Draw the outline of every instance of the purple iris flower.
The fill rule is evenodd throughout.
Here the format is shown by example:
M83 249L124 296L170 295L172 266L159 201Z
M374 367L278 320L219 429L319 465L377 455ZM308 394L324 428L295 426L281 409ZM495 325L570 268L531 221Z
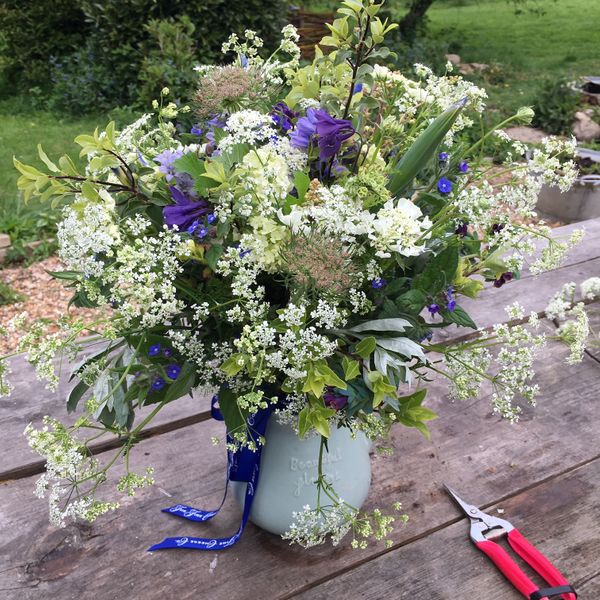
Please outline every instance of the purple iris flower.
M180 231L188 229L196 220L211 212L211 208L207 202L203 200L195 200L190 198L181 192L178 188L171 186L170 189L172 197L176 204L163 207L163 214L164 222L171 228L177 226Z
M298 113L292 110L283 102L278 102L273 107L271 113L273 122L283 130L286 132L292 129L293 125L292 121L298 116Z
M159 163L159 171L165 174L167 182L171 181L175 175L176 171L173 163L184 155L182 150L165 150L154 158L155 161Z
M381 278L376 278L371 281L371 285L373 289L380 289L386 286L387 285L387 281L385 279Z
M467 173L469 170L469 166L467 162L465 161L461 161L459 164L459 169L461 173Z
M453 186L451 181L446 178L442 177L437 183L437 187L440 193L445 194L449 194L452 190Z
M325 405L337 411L341 410L346 406L348 402L348 398L344 395L335 391L335 389L331 387L327 387L323 395Z
M173 380L177 379L181 371L181 366L176 364L171 364L167 366L166 371L168 377Z

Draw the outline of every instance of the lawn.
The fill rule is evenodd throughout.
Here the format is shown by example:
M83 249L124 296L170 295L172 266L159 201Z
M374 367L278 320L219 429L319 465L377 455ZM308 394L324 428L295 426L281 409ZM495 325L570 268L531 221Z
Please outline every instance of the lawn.
M34 111L28 113L17 109L13 100L0 103L0 232L10 233L13 238L29 241L36 236L36 229L44 229L49 221L47 214L51 209L45 206L43 210L34 203L24 206L20 200L16 184L18 173L14 168L12 162L13 156L26 163L41 164L37 156L37 144L41 143L49 156L54 157L68 152L75 158L79 150L72 140L80 133L92 131L96 125L106 124L106 117L102 118L91 116L76 119L62 118L48 112Z
M543 6L545 14L539 15L528 12L516 15L513 6L504 0L479 0L471 2L446 2L442 0L432 6L429 13L431 33L449 42L451 49L458 52L464 62L499 63L502 67L503 81L493 85L487 84L491 104L502 107L503 112L509 112L524 104L533 104L536 90L543 78L565 76L574 78L583 75L600 75L600 1L580 0L545 0L537 5Z

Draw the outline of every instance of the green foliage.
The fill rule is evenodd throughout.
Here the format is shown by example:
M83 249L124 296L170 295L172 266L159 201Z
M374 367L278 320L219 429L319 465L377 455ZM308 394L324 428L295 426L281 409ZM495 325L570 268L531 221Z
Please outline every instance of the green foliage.
M7 284L0 279L0 306L12 304L24 300L23 295L19 293L14 290Z
M79 113L113 106L147 102L152 92L166 82L173 87L190 84L190 70L196 62L210 62L218 59L222 42L230 30L239 34L249 27L264 37L266 49L272 48L285 21L287 5L283 0L249 0L241 4L220 0L190 3L183 0L109 0L102 2L91 0L27 0L23 2L10 0L0 5L0 37L4 42L4 60L11 85L22 92L36 86L45 91L51 90L49 104L53 107ZM198 47L192 52L191 36ZM180 72L179 67L184 64L186 69ZM186 88L176 93L184 95ZM151 81L155 76L161 83Z
M534 108L535 112L534 124L550 134L568 134L571 130L574 120L575 113L579 103L579 94L571 88L571 83L565 78L547 79L542 85L538 92Z
M196 28L187 15L183 15L178 17L161 20L153 19L146 24L145 28L149 36L148 49L141 64L139 74L138 98L142 104L149 105L154 99L159 97L162 88L167 87L174 90L184 98L190 98L194 83L195 39L194 33Z

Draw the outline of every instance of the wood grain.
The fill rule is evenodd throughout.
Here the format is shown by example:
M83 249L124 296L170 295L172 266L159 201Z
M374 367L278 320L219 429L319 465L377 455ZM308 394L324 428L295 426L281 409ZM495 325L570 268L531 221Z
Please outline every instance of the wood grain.
M44 464L28 447L23 431L29 422L39 426L44 415L49 415L67 423L72 423L81 413L68 415L66 409L66 399L71 386L68 382L68 370L61 374L58 390L54 392L45 389L43 383L36 379L35 371L20 355L9 360L12 373L10 377L15 389L10 398L3 398L0 404L0 480L26 476L41 472ZM208 418L209 402L207 398L196 396L192 398L183 398L164 407L148 427L146 435L156 434L178 426L183 426L192 422ZM140 417L152 410L152 406L139 411ZM99 441L91 447L99 450L104 442ZM110 443L114 446L115 440L113 435Z
M517 600L523 598L495 567L468 539L469 520L463 518L458 522L408 545L398 548L347 573L326 582L302 594L293 596L296 600L312 600L343 597L352 589L352 598L364 600L399 599L424 600L447 600L451 598L484 598L488 600ZM539 550L546 555L576 589L581 599L596 598L600 595L600 572L597 567L600 553L600 460L596 460L571 472L528 490L487 510L491 514L498 514L497 509L504 511L501 517L510 521ZM500 543L532 579L542 587L547 587L509 548L505 541ZM474 502L477 498L465 497Z
M9 482L0 486L0 528L3 532L0 549L0 587L6 600L31 600L51 594L58 600L130 598L149 600L165 596L180 598L286 598L383 554L381 545L362 551L350 550L347 543L333 550L330 546L304 551L250 525L239 544L220 554L179 551L146 554L143 549L169 535L213 536L230 534L238 527L240 511L228 502L222 515L209 524L195 525L159 513L159 507L182 501L207 509L218 505L223 484L225 461L222 449L212 447L207 439L219 430L219 424L208 421L141 442L135 460L138 465L152 464L157 467L157 486L142 492L137 500L125 499L122 510L89 526L71 526L61 531L47 526L44 504L31 496L32 478ZM600 365L589 357L572 369L559 368L567 350L551 345L539 372L539 383L545 391L537 409L526 409L521 426L502 422L491 415L486 396L467 404L450 404L438 384L428 404L442 417L432 425L432 443L426 441L414 431L398 427L393 434L394 458L373 457L374 482L366 507L385 506L401 499L412 520L394 533L393 540L397 546L451 524L457 515L440 485L446 481L483 505L511 496L534 484L596 457L600 451L590 440L597 439L599 431L596 402L600 391ZM345 597L355 597L347 588ZM210 565L217 558L216 568Z

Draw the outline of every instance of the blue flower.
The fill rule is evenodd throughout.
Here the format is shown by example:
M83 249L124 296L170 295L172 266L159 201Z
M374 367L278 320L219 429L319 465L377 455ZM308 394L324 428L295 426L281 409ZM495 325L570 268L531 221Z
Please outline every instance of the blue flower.
M293 131L289 134L292 146L304 149L308 149L312 141L313 136L316 135L316 114L317 110L313 108L309 108L307 111L306 116L299 118Z
M456 301L454 298L454 288L453 286L449 286L446 291L445 293L446 301L446 306L448 310L452 312L455 310L456 306Z
M445 194L449 194L452 190L453 186L451 181L446 178L442 177L437 183L437 187L440 193Z
M353 92L355 94L362 92L363 88L363 84L361 83L356 83L354 87Z
M176 187L172 186L168 189L170 189L172 197L176 204L163 207L163 214L164 222L171 228L177 226L180 231L193 227L194 223L200 218L209 213L211 209L208 203L204 200L195 200L187 196Z
M198 229L198 230L196 234L199 239L200 237L200 239L204 237L208 234L208 231L206 227L202 226Z
M461 173L467 173L469 170L469 166L467 162L465 161L461 161L459 164L459 169Z
M239 252L239 256L242 258L246 257L247 255L251 253L251 251L250 249L244 250L245 249L240 249Z
M444 163L448 161L449 157L449 154L446 152L442 152L438 154L439 161Z
M439 312L440 310L440 306L434 302L427 307L429 309L428 310L432 316Z
M140 162L143 166L148 167L149 165L148 163L143 156L140 150L138 148L137 150L137 155Z
M171 357L173 353L171 349L167 347L163 349L162 353L165 358L167 358Z
M160 377L156 377L151 386L152 391L158 391L162 390L165 386L166 382L163 378L159 376Z
M217 218L217 217L214 213L210 213L207 217L207 223L210 225L214 224L216 222Z
M372 288L376 289L380 289L387 285L387 281L385 279L381 278L376 278L371 281L371 284Z
M182 150L164 150L163 152L157 155L154 159L155 162L159 163L159 171L166 175L166 181L170 182L175 175L176 171L173 163L184 155Z
M190 133L197 136L201 136L203 133L203 129L201 128L196 124L192 126L190 130Z
M173 380L177 379L181 371L181 366L177 364L171 364L167 366L166 371L168 377Z
M148 354L151 357L156 356L160 353L161 349L161 345L162 344L158 343L150 346Z
M246 56L244 54L240 53L239 57L240 59L240 63L242 67L242 68L247 69L248 65L248 60Z
M192 224L187 228L187 232L192 236L200 225L199 220L195 219Z

